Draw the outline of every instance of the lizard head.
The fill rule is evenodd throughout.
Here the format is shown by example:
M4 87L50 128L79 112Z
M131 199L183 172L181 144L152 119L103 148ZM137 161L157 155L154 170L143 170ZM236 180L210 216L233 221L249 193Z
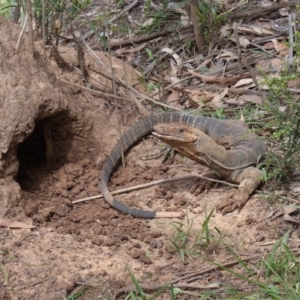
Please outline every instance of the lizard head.
M176 145L186 145L195 143L198 139L197 130L191 126L186 125L181 123L168 123L164 124L158 124L154 126L152 134L157 137L164 142L174 147L176 147Z
M199 129L180 123L165 123L163 124L158 124L153 127L154 131L151 133L155 136L182 154L199 163L208 166L206 158L207 154L205 150L211 145L213 147L214 143L211 137L207 135Z

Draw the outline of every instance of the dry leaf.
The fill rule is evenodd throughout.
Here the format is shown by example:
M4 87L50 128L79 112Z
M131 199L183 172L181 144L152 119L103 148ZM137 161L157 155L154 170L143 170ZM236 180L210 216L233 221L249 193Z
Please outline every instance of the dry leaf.
M292 181L290 184L290 190L295 194L300 194L300 182L298 181ZM297 172L298 171L294 172L297 173Z
M200 69L207 66L208 64L212 63L212 59L210 58L206 58L199 66L198 68Z
M212 101L215 95L206 91L185 89L183 90L187 95L187 97L191 104L195 106L199 106L199 102L202 103L206 103Z
M153 24L154 20L153 18L150 18L146 20L141 26L142 27L144 27L149 26Z
M126 47L119 49L114 52L116 55L120 55L128 53L134 53L138 52L142 50L146 47L147 44L145 43L139 46L135 47Z
M253 104L261 105L263 104L263 100L261 96L257 95L241 95L239 98L243 101L250 103L255 103Z
M227 25L223 26L220 30L220 39L222 39L228 36L228 33L232 30L231 26Z
M242 36L242 37L239 38L239 43L243 48L247 48L250 43L250 41L246 38Z
M222 53L216 56L216 59L223 58L227 58L232 59L237 57L236 54L230 51L222 51Z
M283 218L286 222L287 221L294 223L299 224L300 222L293 217L289 215L296 212L298 212L299 209L300 208L292 205L287 205L289 206L284 206L283 209L284 214Z
M262 36L261 35L265 36L266 35L273 35L273 32L270 30L262 28L258 26L252 25L245 25L243 26L237 26L237 30L240 32L245 32L254 34L258 35Z
M164 48L160 51L163 52L165 52L171 54L169 55L173 55L172 56L176 62L178 66L178 68L181 68L183 63L182 62L182 61L178 54L177 54L170 48Z
M263 7L272 6L273 4L273 2L268 0L265 0L261 1L262 8Z
M274 49L274 43L272 42L269 42L265 43L262 47L267 50L271 50Z
M182 26L186 26L190 24L190 18L189 17L185 15L181 15L180 21L182 25Z
M290 215L291 214L299 211L299 207L292 205L289 205L281 207L279 211L275 214L273 218L277 218L283 215L283 219L286 221L292 222L293 223L300 224L300 222Z
M284 214L283 219L286 221L292 222L293 223L300 224L300 222L293 217L288 214Z
M202 81L203 82L209 84L217 84L225 86L228 85L234 84L238 81L243 78L247 78L250 76L244 74L238 77L234 77L216 76L206 76L198 73L191 70L188 70L189 73L195 77L201 79Z
M253 87L253 79L251 78L246 78L239 80L234 86L235 88L240 87L244 86L242 87L246 88L246 85L249 89L252 85Z
M294 79L296 80L292 80L287 83L287 86L290 88L299 88L300 86L300 79Z
M136 53L142 50L146 47L147 44L145 43L137 47L126 47L119 49L118 49L114 52L117 57L123 57L125 56L128 61L132 61L132 60L135 56Z
M246 102L242 101L239 97L239 100L234 99L230 98L231 99L225 99L223 102L226 104L233 105L238 107L242 107L246 105Z
M156 95L152 96L153 99L157 101L161 101L161 93L162 93L160 89L157 88L151 92Z
M177 79L178 80L179 80L177 76L178 70L179 70L178 65L174 63L174 61L170 59L169 61L170 61L171 70L170 72L170 76L172 77L176 77Z
M272 71L274 72L279 70L282 65L282 59L277 58L273 58L269 60L264 60L258 61L255 65L255 67L256 69L266 71L264 72Z
M170 94L168 96L166 100L166 103L171 106L173 107L182 108L182 106L179 102L180 98L181 98L182 94L181 92L176 90L172 90Z
M173 12L184 15L187 15L187 13L185 9L183 9L181 5L175 2L173 2L169 1L167 6L167 10L170 12ZM163 9L162 5L161 8L162 9Z
M16 221L12 221L8 219L1 219L0 217L0 227L17 228L28 229L32 228L36 228L36 226L31 225L21 222Z
M285 45L281 43L276 39L272 39L272 41L274 44L275 49L278 51L279 55L283 56L287 56L289 52L289 50Z
M218 108L222 106L221 100L227 95L228 91L228 87L226 87L223 91L222 93L216 95L210 103L211 105L209 106L214 107Z
M282 16L288 16L289 12L289 9L285 7L280 9L279 10L279 14Z
M239 38L239 43L243 48L247 48L250 43L250 41L246 38L242 36L240 37ZM236 43L236 39L235 36L232 36L228 39L234 42L235 43Z
M187 95L187 99L192 107L198 107L202 105L199 103L199 99L198 95L188 94Z

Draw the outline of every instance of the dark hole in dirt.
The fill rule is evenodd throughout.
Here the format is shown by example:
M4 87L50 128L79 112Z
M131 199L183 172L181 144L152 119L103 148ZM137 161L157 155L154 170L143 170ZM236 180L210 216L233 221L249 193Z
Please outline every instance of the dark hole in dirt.
M18 147L17 152L17 158L19 162L19 168L17 176L17 181L23 190L29 190L37 188L40 182L51 173L51 170L57 169L65 164L67 155L71 147L71 134L73 121L71 120L66 112L62 112L50 118L44 119L36 123L34 130L31 135L26 138Z

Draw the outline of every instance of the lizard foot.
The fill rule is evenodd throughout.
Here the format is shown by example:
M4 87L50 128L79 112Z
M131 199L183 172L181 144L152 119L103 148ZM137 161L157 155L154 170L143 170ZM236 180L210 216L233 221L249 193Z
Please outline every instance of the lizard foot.
M222 215L224 215L233 211L237 209L240 209L246 204L250 197L250 195L244 192L238 190L233 192L232 192L221 200L221 202L217 207L217 211L223 212L222 213Z
M191 193L197 196L204 191L206 194L216 183L208 179L206 179L198 178L195 183L191 189ZM219 177L217 174L213 173L205 173L207 174L203 174L203 176L212 179L219 179Z

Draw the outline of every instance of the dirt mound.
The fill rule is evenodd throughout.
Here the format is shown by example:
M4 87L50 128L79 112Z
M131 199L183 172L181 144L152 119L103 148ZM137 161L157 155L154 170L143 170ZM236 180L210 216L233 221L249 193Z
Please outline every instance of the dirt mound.
M53 117L58 115L77 120L83 115L82 107L76 104L82 100L82 95L76 97L76 101L70 101L70 96L74 93L67 87L59 83L53 73L47 73L39 61L33 58L32 48L27 35L22 39L19 51L15 51L15 45L20 33L20 29L16 24L12 24L8 21L2 18L0 19L1 33L0 42L1 64L1 71L0 78L2 87L0 93L1 102L0 111L1 118L0 139L0 174L1 178L0 199L0 216L12 205L16 205L16 201L20 198L20 190L14 180L17 175L19 165L17 157L18 147L34 130L36 126L42 127L46 127L45 120L49 120ZM37 143L30 149L40 151L41 144Z
M82 85L84 80L74 71L59 69L56 62L50 59L50 53L47 52L47 69L42 61L43 51L41 45L36 42L34 54L28 34L24 35L18 52L13 49L20 33L20 27L1 18L0 55L2 59L1 68L1 97L0 110L1 118L0 153L0 216L36 225L36 230L0 228L1 249L3 256L4 273L9 269L9 277L3 280L0 291L4 297L32 299L38 295L42 299L61 299L74 289L77 282L100 274L107 283L111 275L124 272L124 263L120 264L120 257L126 261L134 256L136 260L149 265L151 261L139 241L146 239L149 245L154 238L162 239L161 234L151 234L150 225L144 220L133 219L114 210L102 199L73 205L72 200L99 193L98 181L102 164L120 133L111 125L117 123L117 115L111 113L114 107L111 102L85 92L79 88L66 82ZM127 123L137 119L136 109L130 101L122 105L121 117L126 116ZM76 65L76 50L60 47L59 51L69 65ZM129 84L138 84L138 80L133 69L126 65L125 70L118 68L115 73L126 74ZM92 77L101 83L102 92L111 92L111 84L109 79L95 72ZM87 59L87 64L95 71L98 67L94 62ZM97 52L100 58L107 63L108 58L102 53ZM160 242L158 247L152 244L151 249L161 248L164 243ZM4 287L17 290L12 294ZM116 66L122 64L117 60L112 60ZM117 251L120 255L112 258Z
M83 176L84 171L92 164L90 159L97 157L99 161L104 158L99 152L101 148L101 140L96 144L94 135L90 133L95 125L99 126L107 117L102 112L106 104L101 98L92 96L77 88L60 81L58 77L77 83L82 83L82 79L75 72L69 73L63 73L53 61L48 61L48 72L41 59L43 53L40 45L36 43L34 54L28 34L24 34L18 51L14 51L20 32L20 27L0 17L0 36L1 78L0 113L1 117L0 130L0 217L7 216L13 219L30 221L29 216L38 224L47 225L46 221L59 219L59 223L53 226L59 231L79 234L77 228L72 228L72 224L79 222L80 211L75 215L71 213L67 218L73 220L67 228L60 220L63 213L67 214L70 210L70 202L78 195L88 194L83 192L90 182L93 187L92 192L98 193L97 180L100 170L93 164L88 176L79 185L75 182ZM3 248L10 253L14 252L15 245L28 236L28 232L22 237L7 239L11 231L7 229L1 229ZM21 280L18 276L18 268L13 272L20 281L11 284L28 284L27 279ZM75 63L76 51L71 50L67 58ZM101 130L107 130L107 126L102 124ZM76 186L75 193L68 192ZM104 77L102 81L104 85L108 81ZM53 212L53 204L59 207ZM39 258L34 255L35 265ZM97 218L91 217L90 223ZM97 112L91 107L98 107ZM54 183L52 189L50 181ZM26 258L23 262L26 266ZM27 273L26 268L22 270ZM31 266L31 270L36 268Z

